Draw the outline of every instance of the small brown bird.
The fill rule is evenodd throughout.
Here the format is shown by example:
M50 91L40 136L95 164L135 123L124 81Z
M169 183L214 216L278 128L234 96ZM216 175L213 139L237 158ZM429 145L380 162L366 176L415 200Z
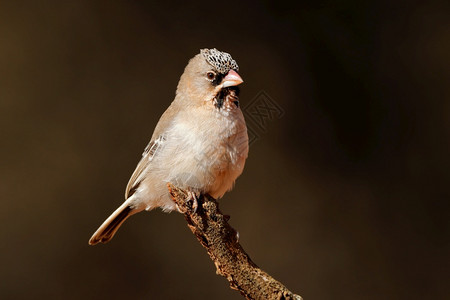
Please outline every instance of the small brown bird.
M150 210L159 207L164 211L172 211L177 207L168 194L167 183L171 183L192 193L193 197L198 193L209 194L215 198L221 198L227 190L231 190L237 177L242 173L248 153L248 138L246 124L239 103L239 86L243 81L238 72L238 65L230 54L213 49L203 49L190 60L183 73L178 84L175 99L159 120L150 142L144 151L142 157L127 186L125 194L126 201L102 224L89 240L89 244L94 245L100 242L106 243L111 239L125 220L132 215L144 210Z

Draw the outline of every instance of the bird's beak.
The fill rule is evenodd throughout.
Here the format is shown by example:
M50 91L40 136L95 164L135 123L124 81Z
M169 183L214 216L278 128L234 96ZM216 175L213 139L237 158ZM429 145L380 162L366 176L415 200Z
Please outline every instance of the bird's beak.
M243 81L242 79L236 71L232 70L231 69L225 77L224 77L222 86L223 88L232 86L236 86L242 83L243 83Z

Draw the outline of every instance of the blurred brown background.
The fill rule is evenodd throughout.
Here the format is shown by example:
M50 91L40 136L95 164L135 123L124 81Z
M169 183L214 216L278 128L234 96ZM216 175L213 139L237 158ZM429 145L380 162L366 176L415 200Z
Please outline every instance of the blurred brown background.
M214 47L232 54L239 64L244 81L240 100L244 108L262 89L285 112L282 117L269 120L264 132L249 122L259 137L252 145L246 167L234 190L221 201L222 210L231 216L230 222L240 233L242 245L257 264L306 299L443 299L449 296L449 244L450 38L450 7L447 1L301 1L296 3L213 1L204 2L151 4L144 1L2 1L0 5L0 102L1 148L0 189L2 200L0 235L0 299L242 299L238 293L229 289L226 280L214 274L216 269L179 214L143 213L130 219L110 244L91 247L86 243L93 232L123 200L124 189L160 116L173 98L177 82L187 62L201 48Z

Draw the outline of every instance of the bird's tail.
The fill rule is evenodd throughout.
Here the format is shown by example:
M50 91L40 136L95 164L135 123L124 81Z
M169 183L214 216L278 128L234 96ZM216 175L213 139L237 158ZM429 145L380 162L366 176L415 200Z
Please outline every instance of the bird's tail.
M106 243L112 239L114 235L125 220L132 215L138 211L129 206L129 202L125 201L119 208L115 210L113 214L107 218L105 222L100 226L90 239L89 242L90 245L94 245L100 242Z

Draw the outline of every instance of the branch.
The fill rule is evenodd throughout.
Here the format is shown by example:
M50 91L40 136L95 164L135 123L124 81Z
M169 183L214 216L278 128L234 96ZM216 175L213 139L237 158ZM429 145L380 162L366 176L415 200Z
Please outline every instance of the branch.
M281 283L273 278L267 273L261 270L249 257L239 243L237 233L228 223L229 216L223 215L219 209L217 200L208 195L202 195L197 199L198 207L195 211L193 197L187 192L175 187L169 183L168 188L173 200L184 215L189 227L202 245L207 251L217 268L217 274L224 276L229 282L231 288L237 290L248 299L289 300L302 300L300 296L292 293Z

